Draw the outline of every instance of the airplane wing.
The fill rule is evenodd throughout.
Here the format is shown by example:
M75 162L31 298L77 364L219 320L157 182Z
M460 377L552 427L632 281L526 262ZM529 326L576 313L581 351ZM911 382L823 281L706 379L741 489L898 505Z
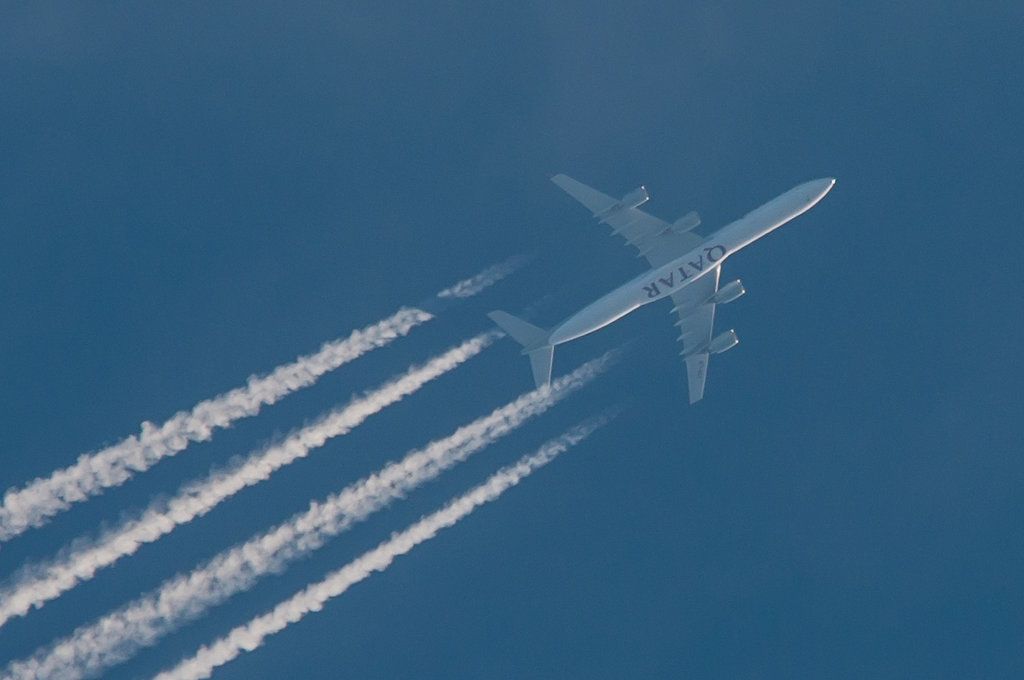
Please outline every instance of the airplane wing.
M671 295L675 307L673 311L680 317L676 324L682 331L678 339L682 341L688 378L689 400L691 404L700 400L703 395L710 354L706 350L712 336L716 304L705 302L718 291L721 266Z
M646 258L652 267L657 267L683 255L700 245L704 238L691 230L701 222L696 213L690 213L671 225L640 210L635 206L647 201L647 190L641 187L620 200L607 195L563 174L552 177L553 182L590 210L599 221L610 225L613 230L638 250L638 255Z

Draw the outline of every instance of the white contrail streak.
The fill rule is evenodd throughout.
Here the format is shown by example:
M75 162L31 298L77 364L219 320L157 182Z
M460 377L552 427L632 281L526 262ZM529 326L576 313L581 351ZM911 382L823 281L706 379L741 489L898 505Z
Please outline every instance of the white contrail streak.
M267 375L250 377L246 385L201 402L188 411L179 412L159 427L143 422L140 432L100 451L81 455L74 464L32 481L21 488L8 488L0 508L0 543L10 540L30 528L43 526L55 515L112 487L121 485L137 473L146 471L161 459L182 452L190 443L209 440L216 429L226 428L239 419L256 415L262 407L273 404L289 394L314 383L323 375L410 332L413 328L433 318L431 313L417 308L402 308L388 318L352 333L349 337L325 343L319 351L278 367ZM467 297L476 294L515 270L519 264L519 258L513 258L441 291L438 298Z
M320 611L329 600L339 596L353 585L388 567L396 557L407 553L416 546L432 538L441 530L452 526L480 506L496 499L505 491L539 468L584 439L596 429L606 423L611 416L605 416L587 422L542 445L536 452L499 471L482 484L450 502L443 508L425 517L368 552L280 603L270 611L236 628L212 644L203 646L193 656L182 661L174 667L157 675L154 680L197 680L210 677L214 669L231 661L243 653L257 650L268 637L303 619L309 613Z
M586 364L553 382L551 386L534 390L434 442L320 502L312 502L309 509L278 526L226 550L186 574L173 577L153 591L89 624L79 627L69 636L37 650L30 658L9 664L2 677L24 679L44 677L80 678L94 675L133 656L140 648L155 644L161 637L237 593L250 588L262 575L283 570L290 562L320 547L325 541L417 486L510 432L529 419L540 414L599 375L615 357L612 353Z
M242 489L265 480L278 469L308 455L311 450L325 444L329 439L346 434L374 414L413 393L428 382L450 371L478 354L501 335L496 332L488 332L472 338L419 366L414 367L377 388L356 397L347 404L326 414L313 423L294 432L282 441L252 454L227 469L214 471L204 479L188 483L169 501L157 501L137 517L128 519L91 541L78 540L51 561L22 568L9 585L0 589L0 627L14 616L23 615L66 592L79 583L93 577L97 571L136 551L143 545L157 540L177 527L205 514Z
M512 273L526 262L526 258L520 257L512 257L501 263L491 266L474 276L459 282L452 286L441 291L437 294L437 298L466 298L474 296Z

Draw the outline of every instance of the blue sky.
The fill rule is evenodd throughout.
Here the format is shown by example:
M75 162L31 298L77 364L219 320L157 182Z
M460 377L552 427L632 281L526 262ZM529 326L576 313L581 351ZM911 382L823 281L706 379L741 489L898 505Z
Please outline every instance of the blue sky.
M795 677L1017 677L1024 671L1021 514L1021 275L1019 38L1024 17L1018 3L927 5L786 3L530 4L400 7L262 4L258 6L91 7L58 3L10 9L0 31L0 289L3 451L0 487L15 486L196 403L516 253L537 256L515 276L404 339L350 366L0 549L0 577L281 433L487 326L486 310L536 308L533 319L546 326L641 271L639 261L547 180L562 171L614 194L647 184L651 212L669 220L695 208L714 229L803 180L835 175L838 186L815 210L729 261L724 275L743 278L749 295L721 310L718 328L736 327L742 344L713 362L705 402L686 406L685 377L665 309L646 308L604 331L558 349L556 373L633 339L635 347L610 374L498 445L110 673L113 678L150 675L363 551L573 423L623 399L631 405L617 421L494 503L218 673L218 677ZM379 466L515 397L531 385L526 362L507 340L343 438L0 632L0 662L19 658Z

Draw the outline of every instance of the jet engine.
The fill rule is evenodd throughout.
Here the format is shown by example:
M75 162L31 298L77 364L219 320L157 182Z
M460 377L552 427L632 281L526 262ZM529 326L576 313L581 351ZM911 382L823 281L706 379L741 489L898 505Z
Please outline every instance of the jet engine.
M619 207L623 209L635 208L643 204L649 200L649 194L644 186L641 186L636 189L624 195L619 202Z
M713 295L709 298L708 302L715 304L726 304L733 301L746 293L745 289L740 279L736 279L723 286Z
M730 330L720 334L714 338L708 343L707 350L710 354L720 354L725 352L737 345L739 341L738 337L734 330Z
M693 210L677 220L669 227L671 231L678 234L685 233L691 231L701 224L701 219L698 213Z

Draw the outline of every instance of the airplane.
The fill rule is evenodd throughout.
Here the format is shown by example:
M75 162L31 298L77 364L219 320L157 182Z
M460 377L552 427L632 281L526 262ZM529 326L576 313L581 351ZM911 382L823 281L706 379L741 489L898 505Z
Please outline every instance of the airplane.
M829 177L810 181L799 185L706 237L694 231L701 221L696 211L688 213L671 224L637 209L650 198L643 185L617 200L561 173L551 178L554 183L590 210L600 223L607 224L650 263L650 269L583 308L549 330L543 329L503 311L493 311L487 316L523 347L522 354L528 355L537 388L550 384L554 347L599 330L644 305L669 297L674 305L669 312L676 314L688 377L689 402L693 404L703 398L710 354L722 354L740 342L733 329L713 337L713 325L716 306L734 301L746 292L739 278L719 287L722 264L731 255L812 208L833 188L836 179Z

